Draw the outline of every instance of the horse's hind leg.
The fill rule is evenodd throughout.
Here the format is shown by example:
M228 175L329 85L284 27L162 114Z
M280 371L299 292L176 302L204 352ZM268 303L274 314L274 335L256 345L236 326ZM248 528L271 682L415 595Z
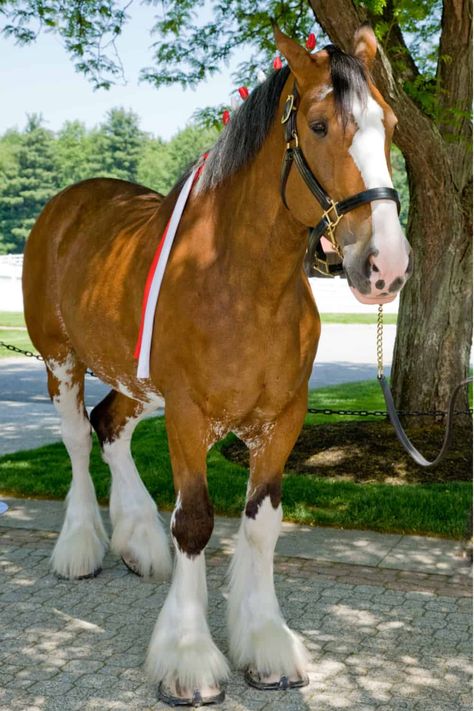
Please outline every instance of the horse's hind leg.
M91 422L98 436L101 446L104 460L108 463L112 476L112 485L110 499L110 512L113 529L111 547L131 570L142 576L168 577L171 572L171 558L168 537L165 533L158 515L157 507L140 478L131 454L131 440L135 427L146 411L142 404L115 391L111 391L91 412Z
M98 507L93 483L89 473L89 461L92 442L90 424L84 404L84 381L85 367L77 361L73 353L69 352L59 359L55 360L45 357L48 376L48 390L61 419L62 438L70 457L72 468L72 482L67 498L67 508L63 525L52 555L52 568L58 575L68 578L78 578L91 576L100 571L102 562L108 543Z
M273 578L273 560L274 550L280 531L282 517L281 496L281 480L284 466L300 430L306 410L306 391L278 420L244 437L250 451L250 466L251 470L245 510L242 516L235 552L231 568L228 604L228 622L231 654L237 666L247 670L247 681L253 686L264 689L285 688L307 684L305 672L308 656L302 642L286 625L275 592Z

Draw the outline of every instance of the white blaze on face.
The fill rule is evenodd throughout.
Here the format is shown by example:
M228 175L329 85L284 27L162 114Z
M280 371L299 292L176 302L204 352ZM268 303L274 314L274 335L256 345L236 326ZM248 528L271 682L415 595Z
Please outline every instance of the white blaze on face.
M357 98L353 99L352 112L357 128L349 152L362 176L366 189L381 187L393 187L385 153L385 130L383 122L383 111L381 106L368 94L366 105L362 106ZM390 200L379 200L371 203L372 217L372 246L379 252L373 259L380 272L371 273L371 281L384 280L387 289L394 280L405 275L408 264L409 247L399 221L396 203Z

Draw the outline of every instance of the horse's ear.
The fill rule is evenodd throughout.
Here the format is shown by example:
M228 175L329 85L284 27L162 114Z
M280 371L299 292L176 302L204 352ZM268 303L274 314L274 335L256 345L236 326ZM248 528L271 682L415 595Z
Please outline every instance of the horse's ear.
M355 31L353 42L353 54L361 60L368 69L371 68L377 52L377 42L375 34L369 23L364 23Z
M273 23L273 29L276 45L280 53L285 57L292 72L299 83L304 83L308 71L313 65L313 60L309 52L292 39L283 33L275 23Z

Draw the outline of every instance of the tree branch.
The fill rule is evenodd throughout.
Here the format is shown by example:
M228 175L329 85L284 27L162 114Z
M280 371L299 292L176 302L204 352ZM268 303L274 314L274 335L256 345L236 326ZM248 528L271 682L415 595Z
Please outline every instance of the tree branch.
M471 115L472 99L472 12L470 0L444 0L437 78L440 108L438 125L443 138L451 144L452 152L451 157L456 181L461 188L472 175L472 161L470 147L472 140Z
M401 73L398 64L394 66L385 47L380 45L373 69L374 80L377 87L396 113L399 122L394 137L395 143L399 146L408 162L425 165L428 161L435 171L438 163L444 161L443 141L433 122L405 91L404 86L406 78L415 71L414 64L404 43L400 48L400 55L403 59ZM369 20L367 10L361 6L356 7L352 0L309 0L318 21L334 43L340 46L347 51L351 51L354 33L361 23ZM390 46L394 47L397 36L400 32L399 27L397 32L392 30Z

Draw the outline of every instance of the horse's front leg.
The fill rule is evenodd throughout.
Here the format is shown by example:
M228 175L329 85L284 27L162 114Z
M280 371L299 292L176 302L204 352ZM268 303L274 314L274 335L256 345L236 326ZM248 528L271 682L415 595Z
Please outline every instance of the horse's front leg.
M228 605L228 623L231 655L237 667L246 669L246 679L252 686L269 689L302 686L308 683L306 675L308 655L300 639L287 626L281 612L275 592L273 578L273 560L274 550L280 531L282 517L281 496L281 480L284 466L299 433L306 411L306 390L277 421L265 425L259 430L245 436L246 442L250 450L250 478L247 493L246 507L243 513L230 573L230 585Z
M175 549L175 563L171 587L157 621L149 647L146 665L149 676L159 684L159 697L172 705L188 700L188 706L222 700L224 693L220 691L220 682L228 676L228 664L212 639L207 621L207 589L204 551L213 530L213 510L208 494L206 476L207 424L199 409L191 402L180 402L175 408L166 401L166 422L174 482L177 498L171 521L171 533Z

